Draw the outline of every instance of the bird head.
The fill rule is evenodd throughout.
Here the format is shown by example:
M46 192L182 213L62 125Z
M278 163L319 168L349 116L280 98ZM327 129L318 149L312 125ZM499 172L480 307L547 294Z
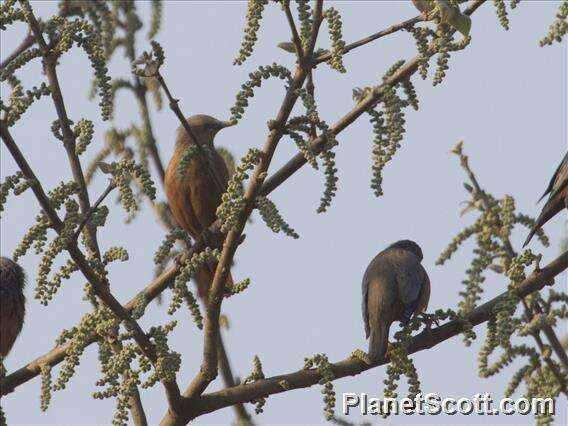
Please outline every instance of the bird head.
M412 253L421 261L423 260L423 255L422 251L420 247L416 242L409 240L400 240L390 245L388 248L397 248L402 249L408 251Z
M218 131L224 128L232 126L237 123L234 121L222 121L210 116L202 114L194 115L188 118L187 121L194 135L198 139L200 143L213 144L214 138ZM179 132L186 132L181 126Z
M0 294L5 293L22 293L25 285L25 273L21 267L10 259L5 257L0 257Z

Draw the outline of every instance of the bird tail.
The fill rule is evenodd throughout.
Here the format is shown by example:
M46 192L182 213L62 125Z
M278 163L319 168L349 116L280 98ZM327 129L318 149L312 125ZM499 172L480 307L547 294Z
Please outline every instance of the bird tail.
M374 364L384 357L386 353L388 344L388 328L381 324L377 326L371 328L369 343L369 357Z
M217 262L209 262L195 274L195 279L198 289L198 294L202 299L207 300L214 276L217 266ZM232 286L234 283L230 270L226 282L226 286Z
M535 223L531 229L523 245L524 248L530 241L536 232L550 219L564 208L564 204L561 192L552 198L550 198L544 206L540 214Z

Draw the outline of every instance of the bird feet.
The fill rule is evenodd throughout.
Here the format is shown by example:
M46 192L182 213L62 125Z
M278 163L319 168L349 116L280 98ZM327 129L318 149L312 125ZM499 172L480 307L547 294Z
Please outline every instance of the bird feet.
M439 321L436 317L435 315L422 312L420 316L426 327L426 332L430 332L432 327L432 323L439 327Z

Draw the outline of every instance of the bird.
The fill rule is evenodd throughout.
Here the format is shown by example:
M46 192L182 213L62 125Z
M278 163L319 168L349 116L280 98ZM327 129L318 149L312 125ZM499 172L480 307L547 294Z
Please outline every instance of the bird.
M190 136L184 127L180 126L177 133L174 153L167 167L164 180L164 186L169 206L173 216L178 225L188 233L193 239L198 239L205 230L217 220L216 211L221 202L221 198L228 185L229 175L225 162L214 146L214 138L221 129L234 125L234 121L222 121L207 115L199 114L189 117L186 121L190 128L192 136ZM194 278L197 284L199 296L206 299L218 264L211 262L196 272ZM205 152L207 160L199 153L192 157L180 174L180 164L187 150L196 144L194 136ZM217 236L212 236L208 242L212 248L221 248L224 238ZM230 271L227 280L228 286L233 283Z
M25 315L25 302L24 289L26 280L24 270L16 263L10 259L5 257L0 257L0 357L5 358L11 350L15 342L23 327Z
M401 240L392 244L378 254L370 263L365 271L362 283L362 312L366 337L369 341L369 358L373 363L377 362L385 356L389 345L388 338L391 324L396 321L407 323L413 315L417 315L424 312L428 305L430 294L430 282L427 272L421 264L423 257L422 251L418 244L410 240Z
M547 201L543 207L541 212L531 229L523 245L524 248L530 241L536 232L547 222L558 213L565 208L568 208L568 151L564 156L563 160L557 168L548 185L544 193L538 201L539 203L546 195L550 194Z

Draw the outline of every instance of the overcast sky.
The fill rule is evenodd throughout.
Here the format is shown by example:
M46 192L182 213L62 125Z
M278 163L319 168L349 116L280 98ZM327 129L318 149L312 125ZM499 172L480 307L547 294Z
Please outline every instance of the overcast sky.
M435 260L450 241L476 215L458 216L467 195L461 184L466 179L451 149L460 139L482 186L497 197L512 194L520 211L535 216L541 208L535 204L567 148L567 42L542 49L537 45L555 16L559 2L523 2L510 14L511 31L502 30L490 1L474 15L471 45L463 52L453 53L444 83L434 88L429 80L414 79L420 100L420 112L409 111L402 147L384 171L384 197L375 198L370 188L372 128L365 117L338 136L339 191L327 214L316 214L325 178L307 166L271 195L284 217L302 237L298 241L270 232L256 215L246 230L246 242L239 249L232 275L237 279L252 278L248 291L222 304L232 328L225 335L235 373L242 377L249 374L255 353L261 358L267 377L301 369L304 357L324 351L333 362L346 358L355 348L366 348L360 310L360 282L368 261L389 244L405 237L416 241L424 248L424 263L433 284L429 310L457 307L464 274L471 260L471 241L444 267L435 266ZM254 56L241 67L231 65L240 47L245 10L245 2L193 2L166 2L159 37L167 55L163 74L186 115L205 113L227 120L236 93L248 74L259 65L277 62L292 68L293 57L275 46L290 37L284 14L274 4L267 7ZM54 394L48 413L39 412L40 379L33 379L2 400L10 424L108 424L112 418L115 401L91 399L99 373L96 345L90 346L66 390ZM321 65L315 75L320 115L331 124L353 107L352 88L376 84L389 66L399 59L415 56L414 40L407 32L399 32L345 56L346 74L339 74ZM520 363L487 380L477 376L477 356L485 327L477 327L478 340L467 349L459 336L413 356L424 391L455 398L488 392L497 400ZM89 306L81 299L84 280L77 275L66 281L48 309L33 299L39 257L31 253L20 261L29 275L26 325L5 364L9 372L51 349L61 330L75 325ZM118 244L128 249L131 261L110 266L113 293L126 302L152 279L152 256L166 232L147 211L129 225L124 225L125 212L116 206L98 240L103 250ZM125 92L118 96L114 123L102 123L96 103L86 99L92 75L86 56L76 48L61 59L58 73L71 119L89 118L96 123L95 140L82 160L85 164L102 147L104 131L113 125L123 129L140 120L134 98ZM13 129L13 136L47 189L70 177L64 150L48 129L56 116L50 100L37 101ZM263 146L267 121L275 116L284 92L281 82L270 82L258 92L239 125L221 132L215 142L241 156L252 146ZM333 3L343 16L343 34L348 43L418 14L410 2L348 2ZM254 419L261 424L322 424L321 392L318 386L269 397L263 414ZM11 197L2 216L1 254L9 257L39 210L31 191L17 198ZM198 369L202 352L200 334L182 307L175 316L180 323L169 341L184 357L178 380L183 389ZM386 422L394 424L521 424L534 423L531 416L459 416L395 417ZM385 366L335 382L336 391L382 395ZM159 112L152 107L152 118L162 158L170 158L178 121L167 108ZM543 253L543 265L557 256L566 218L562 213L544 227L551 237L551 247L543 250L535 240L530 247ZM150 423L158 423L167 409L161 386L141 394ZM14 25L1 35L2 57L11 52L26 34L25 25ZM170 321L165 306L152 305L141 322L144 328ZM37 61L18 72L27 88L45 81ZM504 277L488 272L483 301L506 289ZM293 142L282 140L270 170L276 170L297 151ZM198 419L198 424L226 424L234 418L230 408ZM117 54L110 65L111 76L129 76L129 64ZM2 144L1 179L17 170L14 162ZM33 3L39 15L45 17L56 11L56 3ZM104 188L105 179L99 175L90 190L95 200ZM560 398L557 424L566 424L566 398ZM527 229L517 228L512 237L518 249ZM567 290L565 275L557 280L557 290ZM380 419L351 416L349 420L385 422ZM141 15L148 18L148 3L140 5ZM324 31L319 40L324 48L329 44ZM138 46L145 49L149 43L141 36ZM558 330L561 335L567 331L564 323ZM208 391L221 387L217 380ZM2 97L10 92L2 84Z

